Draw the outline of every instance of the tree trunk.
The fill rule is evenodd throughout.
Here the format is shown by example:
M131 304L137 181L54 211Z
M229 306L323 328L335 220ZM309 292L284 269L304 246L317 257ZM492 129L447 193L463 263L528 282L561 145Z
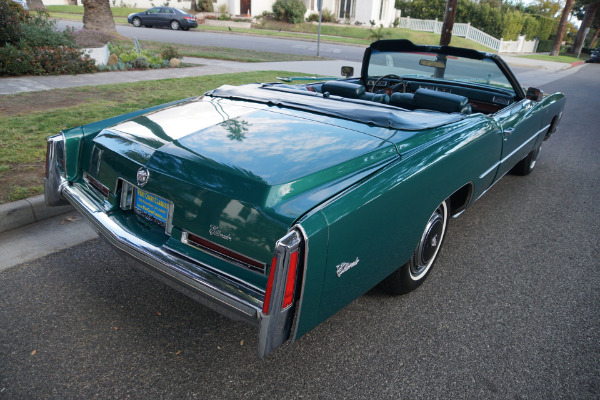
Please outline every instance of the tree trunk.
M193 11L197 12L198 10L198 9L197 5L196 0L191 0L190 10Z
M585 34L586 29L590 27L594 19L595 15L597 11L600 6L600 2L596 2L588 5L585 10L584 17L580 26L576 37L575 42L570 52L575 55L579 54L584 44Z
M566 25L574 0L567 0L564 8L562 14L557 31L556 37L551 51L549 56L558 56L560 51L561 44L563 39L566 28Z
M110 6L109 0L82 0L84 8L84 13L83 17L84 29L97 30L108 32L116 32L113 16Z
M593 36L591 41L590 42L590 47L592 47L593 49L595 41L597 40L600 33L600 27L598 27L595 32L594 36Z
M46 10L44 5L42 1L40 0L27 0L27 4L30 10Z
M442 28L441 36L440 41L440 45L449 45L451 41L453 26L454 24L458 0L447 0Z

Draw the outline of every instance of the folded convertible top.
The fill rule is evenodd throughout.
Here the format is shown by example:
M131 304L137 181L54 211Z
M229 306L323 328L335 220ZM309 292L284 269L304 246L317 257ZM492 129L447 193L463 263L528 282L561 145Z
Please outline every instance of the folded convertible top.
M322 93L311 92L300 88L296 89L277 84L250 84L241 86L235 86L225 85L206 93L207 96L248 101L296 109L336 117L347 120L385 128L412 131L422 130L437 127L456 122L467 116L463 114L455 113L450 114L425 110L408 111L400 108L370 101L333 96L325 97Z

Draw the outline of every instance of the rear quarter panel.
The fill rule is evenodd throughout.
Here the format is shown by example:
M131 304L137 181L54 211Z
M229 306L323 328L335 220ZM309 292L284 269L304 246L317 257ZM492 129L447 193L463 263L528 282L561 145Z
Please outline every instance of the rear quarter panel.
M501 131L490 119L481 115L476 115L452 126L419 133L419 135L429 135L429 140L417 148L403 154L398 161L369 177L325 204L306 219L323 219L328 228L309 240L309 257L307 265L307 279L305 283L301 312L298 323L298 337L369 290L406 262L411 256L430 216L439 204L465 185L472 185L474 199L492 184L493 173L480 180L479 176L500 158L502 143ZM338 267L345 263L354 265L338 275ZM423 137L413 136L411 140L423 141Z

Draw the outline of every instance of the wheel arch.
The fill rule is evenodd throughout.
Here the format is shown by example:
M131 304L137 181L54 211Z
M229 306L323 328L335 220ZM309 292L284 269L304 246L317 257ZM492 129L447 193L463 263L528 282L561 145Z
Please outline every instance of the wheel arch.
M450 205L450 215L455 217L464 212L471 202L473 195L474 191L474 187L472 182L468 182L452 194L448 198Z

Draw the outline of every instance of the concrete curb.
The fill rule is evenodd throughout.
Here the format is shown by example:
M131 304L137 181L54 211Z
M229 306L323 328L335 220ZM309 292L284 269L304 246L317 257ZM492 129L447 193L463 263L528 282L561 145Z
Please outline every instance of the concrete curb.
M579 61L571 63L571 67L574 67L585 63L585 61Z
M37 222L74 210L74 208L70 205L54 207L49 207L45 205L44 196L40 195L26 199L0 205L0 233L26 225Z

